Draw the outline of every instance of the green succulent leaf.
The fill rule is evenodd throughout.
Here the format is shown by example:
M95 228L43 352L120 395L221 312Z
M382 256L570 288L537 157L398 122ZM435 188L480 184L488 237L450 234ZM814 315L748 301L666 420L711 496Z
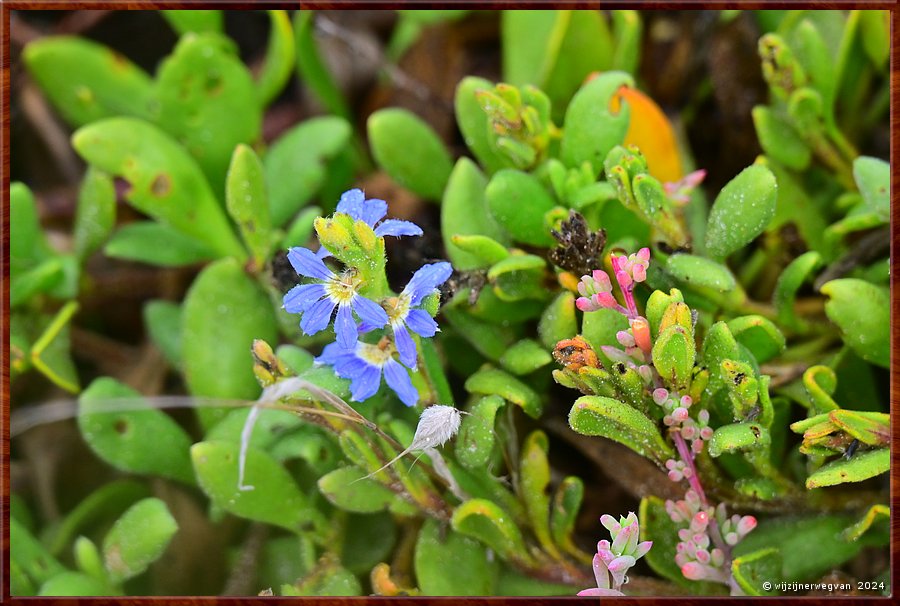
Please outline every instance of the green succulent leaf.
M488 267L498 263L509 257L509 251L506 247L490 237L481 235L453 235L450 239L453 245L468 254L477 259L481 267Z
M556 205L552 197L536 178L527 173L513 169L503 169L494 174L487 186L485 197L492 216L510 235L514 240L537 246L551 247L555 242L550 233L549 227L545 224L544 215Z
M561 482L554 496L550 511L550 525L552 537L556 545L568 553L583 561L587 560L589 556L580 550L574 543L572 537L584 494L584 486L582 480L574 476L568 476Z
M444 243L451 261L456 269L463 271L483 267L481 256L465 250L454 243L454 238L469 236L478 236L489 237L504 246L508 243L508 237L496 222L488 209L485 193L487 180L476 165L467 158L463 157L458 160L450 175L443 197L441 211L441 227Z
M507 370L517 375L526 375L548 364L552 361L552 357L547 349L535 341L528 339L523 339L515 344L506 351L500 359L501 365Z
M577 322L575 312L575 298L572 293L565 291L558 295L542 314L538 326L538 334L545 349L552 350L560 340L570 338L578 332Z
M315 37L314 10L297 10L294 14L295 45L297 53L297 66L298 72L303 82L308 85L318 99L329 112L348 120L351 116L349 105L322 60Z
M168 362L177 368L181 366L181 306L173 302L162 300L152 300L145 305L143 311L144 323L151 339L163 354Z
M51 578L41 586L37 595L42 596L63 596L70 597L113 596L122 595L120 591L112 588L106 583L92 576L80 572L64 571Z
M224 213L197 164L177 142L151 124L132 118L110 118L93 123L76 131L72 139L76 151L90 164L108 173L125 179L130 186L124 197L138 210L164 223L186 235L200 240L220 256L230 255L244 260L245 254Z
M178 529L177 523L164 502L156 498L149 498L138 502L128 509L116 522L103 540L103 555L106 569L112 582L119 583L142 573L163 554L172 538Z
M367 125L370 144L375 161L400 185L429 200L440 201L453 167L453 161L440 138L427 123L407 110L396 108L378 110L369 117Z
M458 436L455 442L455 452L456 458L466 469L475 470L484 468L490 460L495 441L494 424L497 412L505 403L504 399L496 394L482 397L468 409L469 415L463 417Z
M713 204L708 218L705 243L710 254L718 258L724 258L746 245L763 232L775 215L777 195L777 185L774 174L766 166L754 165L745 169L728 183L721 191Z
M359 513L372 513L385 509L397 498L391 490L374 480L365 478L366 472L355 465L337 469L319 478L318 483L319 490L331 503L344 510Z
M85 258L100 247L109 235L115 223L116 213L116 195L113 180L109 175L93 167L89 167L80 186L74 228L74 247L77 258L83 262Z
M496 565L489 560L485 544L452 530L442 530L439 523L433 519L428 519L419 532L414 554L414 568L419 587L423 595L440 596L477 596L492 595Z
M614 114L610 107L612 98L622 86L634 87L634 82L631 76L623 72L609 71L596 77L582 87L574 96L567 109L564 122L564 134L561 142L560 157L567 166L574 168L586 161L590 163L596 175L602 172L607 154L616 146L622 144L630 123L630 110L627 103L622 103L618 112Z
M519 463L520 479L519 489L533 530L538 541L546 552L556 557L560 555L551 535L548 512L550 508L549 486L550 480L550 468L547 456L549 449L549 440L543 431L537 430L528 435L523 444Z
M272 225L279 228L293 217L305 204L311 200L324 184L327 176L327 162L335 157L348 145L352 132L351 125L342 118L329 116L312 118L292 128L274 142L263 159Z
M49 553L42 543L35 538L19 521L12 517L9 521L10 532L9 536L10 544L15 547L10 550L10 563L16 565L24 578L31 580L34 585L39 586L55 576L65 571L64 567Z
M865 360L888 369L890 361L890 331L885 329L890 323L890 297L887 289L856 278L842 278L827 282L820 288L821 292L829 297L824 309L830 320L839 327L845 343Z
M274 525L296 532L322 528L324 521L297 486L294 480L281 464L265 452L250 447L247 452L244 482L254 487L250 490L242 490L238 487L240 446L236 443L209 441L197 443L191 447L190 452L199 485L216 506L237 516Z
M93 451L101 458L115 468L134 473L159 475L189 484L195 483L188 454L191 441L186 432L170 417L161 411L150 408L129 410L125 405L117 412L109 412L106 400L123 398L134 399L136 404L142 403L141 394L111 378L103 377L95 380L81 395L79 402L78 424L83 437ZM153 436L153 448L147 448L147 436Z
M198 34L182 37L174 51L160 66L156 83L158 107L157 123L168 133L182 143L187 151L194 157L216 191L221 193L233 149L239 143L252 144L260 137L262 118L261 109L257 99L257 88L248 70L240 60L230 39L217 34Z
M782 558L781 551L774 547L768 547L736 558L732 561L731 570L735 581L747 595L756 596L776 595L778 591L772 587L771 580L780 578L782 567Z
M681 283L697 288L707 288L719 293L724 293L734 290L737 286L734 276L726 266L715 261L699 256L682 253L676 253L667 259L665 268L667 273Z
M494 84L482 78L471 76L467 76L461 80L456 89L454 103L456 119L468 147L475 157L488 173L493 173L502 168L510 167L512 163L506 155L500 152L494 143L491 133L488 116L482 109L475 93L494 89Z
M181 35L192 33L221 33L223 29L223 15L221 10L161 10L160 12L165 19L176 32Z
M508 401L520 406L527 415L533 418L539 418L542 412L543 405L539 394L523 382L502 370L488 367L478 371L466 380L465 387L471 393L486 395L499 395Z
M787 117L782 115L766 106L754 106L752 116L761 147L768 156L787 167L793 170L801 171L807 169L812 157L812 152Z
M507 561L516 562L531 563L531 557L525 546L523 538L519 529L506 512L493 502L483 499L470 499L455 509L451 522L453 530L461 534L477 539L492 549L502 558Z
M815 251L809 251L795 258L783 271L779 277L773 293L772 300L778 314L779 323L785 326L797 328L803 327L806 323L795 313L794 306L797 292L803 284L821 264L821 255Z
M112 258L135 261L163 267L177 267L196 264L216 258L217 254L205 244L164 224L151 221L139 221L124 225L114 232L104 247L104 254Z
M784 351L786 344L785 337L773 322L759 315L748 315L731 319L727 324L736 341L748 349L760 364L770 360Z
M859 521L845 529L841 536L847 541L857 541L870 530L874 529L879 521L889 523L890 521L890 508L886 505L879 504L870 507Z
M106 118L123 115L129 116L148 117L151 103L154 97L152 81L146 73L125 57L111 49L82 37L66 36L44 37L27 45L23 52L25 64L43 91L69 124L78 127Z
M245 274L239 264L231 259L224 259L207 266L194 281L185 298L182 314L182 341L181 352L183 369L188 388L192 395L254 400L261 390L253 373L249 352L254 338L274 343L277 339L277 324L269 298L258 284ZM207 425L222 415L215 409L202 409L197 412Z
M285 10L269 10L270 30L265 59L262 69L256 81L258 100L261 106L266 106L277 97L287 83L292 74L296 55L294 34L288 14Z
M853 167L853 175L865 205L869 211L873 212L883 221L890 221L890 166L887 162L873 157L861 156L854 160Z
M724 453L749 450L768 447L771 442L770 434L762 424L742 422L722 426L716 429L708 445L710 457L719 457Z
M809 475L806 481L806 488L811 489L851 482L859 482L876 476L888 471L890 467L890 450L886 448L879 448L854 455L850 460L842 458L825 465Z
M268 200L262 164L253 150L244 144L239 144L234 150L226 181L226 206L231 217L238 226L257 268L262 268L267 260L272 241L271 226Z
M569 414L569 424L578 434L605 437L627 446L639 454L661 464L667 459L673 457L673 451L660 434L656 423L643 413L626 404L612 398L600 396L584 396L576 400Z

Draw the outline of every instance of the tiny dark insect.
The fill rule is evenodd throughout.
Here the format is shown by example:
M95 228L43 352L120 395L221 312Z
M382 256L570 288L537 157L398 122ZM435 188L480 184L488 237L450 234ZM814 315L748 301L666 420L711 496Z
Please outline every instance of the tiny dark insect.
M843 458L849 460L852 458L859 447L860 443L859 439L853 439L846 449L843 455Z
M750 409L745 417L745 421L755 421L758 417L761 412L761 405L756 405Z
M739 386L746 376L744 372L740 372L735 375L734 380L734 384Z

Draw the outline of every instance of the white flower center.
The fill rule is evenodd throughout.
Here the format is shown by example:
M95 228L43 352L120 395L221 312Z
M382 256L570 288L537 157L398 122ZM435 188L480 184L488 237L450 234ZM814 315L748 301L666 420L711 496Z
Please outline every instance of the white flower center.
M392 352L392 348L360 342L357 347L357 356L374 366L381 368L391 359Z

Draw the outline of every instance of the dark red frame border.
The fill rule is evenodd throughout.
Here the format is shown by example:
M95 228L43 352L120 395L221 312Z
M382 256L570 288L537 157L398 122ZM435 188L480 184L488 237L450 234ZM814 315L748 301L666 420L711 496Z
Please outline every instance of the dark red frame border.
M10 114L10 10L75 10L94 9L139 10L205 8L244 10L265 8L318 9L474 8L483 9L532 8L563 8L582 9L627 7L644 10L665 9L734 9L814 8L823 9L881 9L891 11L890 87L891 91L891 276L897 271L898 226L900 221L896 152L900 137L900 117L896 108L900 87L900 11L895 0L844 1L772 0L725 1L705 0L682 0L675 2L628 0L607 2L575 0L556 2L537 0L496 0L489 2L462 0L435 2L428 0L348 0L283 2L268 0L249 2L245 0L183 0L179 1L119 0L0 0L0 90L3 96L0 112L0 184L2 188L0 241L2 245L2 290L0 330L0 359L3 365L0 386L0 470L0 537L2 544L0 555L0 602L65 605L82 604L110 605L114 604L195 605L213 606L218 604L237 605L265 600L266 604L301 603L346 605L373 604L449 604L482 605L579 603L593 598L561 597L530 598L526 597L459 598L426 597L400 598L379 597L329 598L238 597L54 598L10 597L9 592L9 472L10 441L9 434L9 254L10 232L9 220ZM886 602L890 597L791 597L769 598L681 597L603 598L604 602L678 603L687 606L700 603L730 603L735 600L802 601L804 605ZM900 414L900 343L897 336L900 331L900 292L891 278L891 344L890 393L892 418ZM900 424L892 423L890 489L891 511L900 511ZM891 583L896 594L899 518L891 515Z

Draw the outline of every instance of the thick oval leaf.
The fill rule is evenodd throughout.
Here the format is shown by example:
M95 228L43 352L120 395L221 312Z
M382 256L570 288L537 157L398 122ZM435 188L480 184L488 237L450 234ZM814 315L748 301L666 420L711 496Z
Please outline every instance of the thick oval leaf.
M799 327L805 325L795 313L794 306L797 291L821 263L821 255L815 251L810 251L795 258L782 272L778 279L772 297L772 301L778 314L778 320L783 325L791 327Z
M344 119L336 117L316 117L297 125L277 139L270 148L263 161L269 198L272 226L279 227L293 217L302 206L313 198L325 181L327 160L334 158L344 149L350 139L352 129Z
M794 128L788 119L766 106L755 106L751 113L760 144L766 154L773 159L791 169L799 171L805 170L811 160L812 152Z
M780 354L785 349L786 341L784 336L775 324L766 318L756 315L748 315L732 319L726 324L737 341L751 352L760 364L765 362Z
M867 208L878 215L883 221L888 221L890 217L890 165L884 161L873 157L861 156L854 160L853 167L854 178Z
M451 530L442 529L439 523L433 519L428 519L419 532L414 555L414 565L419 587L423 595L440 596L478 596L493 595L494 567L483 544L469 537Z
M224 259L208 266L196 279L185 297L182 319L182 357L185 380L192 395L253 400L258 396L260 389L252 370L252 360L249 352L254 339L261 339L271 343L277 340L277 325L271 302L260 286L244 273L239 264L231 259ZM215 418L211 410L203 410L203 417Z
M89 167L80 185L74 230L74 248L78 259L83 260L98 248L105 241L115 224L116 212L116 195L113 180L109 175L93 167Z
M119 583L144 572L148 566L162 555L178 528L177 522L168 510L164 502L156 498L149 498L138 502L126 511L116 522L103 541L103 553L105 566L113 583Z
M94 577L80 572L66 571L53 577L41 586L37 595L42 596L60 596L73 597L110 596L121 595L120 591L114 590L105 583Z
M151 339L163 354L168 362L177 368L181 366L181 337L182 325L181 314L182 310L180 305L169 301L161 300L149 301L144 307L143 312L144 323Z
M550 521L551 531L554 542L568 553L583 561L588 560L590 556L581 551L574 543L572 537L582 501L584 492L584 486L582 480L574 476L569 476L564 479L557 489L550 512Z
M360 513L371 513L383 510L389 506L397 497L391 490L373 479L365 478L366 472L355 465L337 469L321 477L318 481L319 490L332 504L344 510Z
M453 160L438 136L430 126L414 114L401 108L389 108L377 111L369 117L367 124L368 136L373 155L377 163L400 185L429 200L440 201L453 167Z
M482 267L488 267L497 263L505 259L510 255L509 251L506 247L490 237L482 235L455 235L451 237L451 241L456 247L478 259Z
M559 556L558 550L551 537L548 512L550 507L549 487L550 481L550 467L547 455L549 448L549 441L544 431L536 430L527 436L522 446L519 468L520 477L519 486L520 494L530 521L534 534L545 551L555 557Z
M527 415L533 418L540 417L543 405L539 394L523 382L502 370L493 368L485 368L472 375L466 380L465 387L471 393L490 395L496 394L511 402L520 406Z
M766 428L757 423L735 423L718 427L709 442L708 449L711 457L718 457L723 453L747 450L757 448L763 448L769 446L771 442L770 434Z
M501 365L511 372L517 375L526 375L548 364L552 361L552 357L549 351L544 347L535 341L528 339L523 339L515 344L506 351L500 359Z
M494 550L502 558L509 561L527 563L531 561L531 557L525 546L520 530L510 518L506 512L493 502L483 499L470 499L455 509L451 522L454 530L464 535L475 538Z
M623 72L610 71L596 77L581 88L574 96L566 111L560 157L567 166L576 168L586 161L590 162L595 174L601 174L607 154L614 146L622 144L630 122L630 107L625 103L615 114L611 108L612 98L622 86L635 86L631 76Z
M636 452L660 464L674 455L672 449L662 438L655 422L641 412L626 404L612 398L597 396L584 396L576 400L569 414L569 424L575 431L584 435L606 437L627 446Z
M714 257L723 258L748 244L763 231L775 215L777 196L777 184L773 173L766 166L754 165L743 170L724 187L716 198L708 217L705 241L707 251Z
M265 183L262 164L252 148L240 143L234 150L226 181L226 205L231 218L235 221L250 252L257 268L262 268L267 258L272 242L271 225L268 200Z
M262 69L257 79L257 95L260 105L266 106L278 96L292 75L295 58L295 41L290 19L286 11L282 10L269 10L270 24L269 38L265 58Z
M252 448L247 452L244 482L254 487L250 490L238 489L239 461L239 445L234 443L209 441L195 444L190 451L198 481L202 489L216 506L237 516L274 525L299 533L321 526L322 520L317 511L313 508L285 468L265 452Z
M104 248L104 252L108 257L140 262L163 267L177 267L195 264L214 259L217 255L207 245L164 224L150 221L140 221L125 225L114 232Z
M11 228L9 249L10 259L10 270L12 276L31 268L45 260L53 254L47 242L38 217L36 204L33 194L27 186L20 182L10 183L10 191L9 224Z
M670 256L666 262L666 272L681 283L696 287L704 287L712 289L718 292L729 292L736 288L737 284L733 275L727 267L710 259L690 254L679 253Z
M99 457L117 469L133 473L159 475L190 484L195 483L188 453L191 441L186 432L170 417L161 411L149 407L145 410L123 410L116 412L101 412L108 398L134 398L137 404L141 402L141 394L111 378L101 377L92 382L79 398L78 424L82 435L89 446ZM148 449L147 438L152 435L153 447Z
M182 35L189 33L220 33L223 28L223 15L221 10L162 10L160 12L174 30L178 33Z
M123 115L147 117L153 96L152 81L146 73L125 57L106 47L81 37L58 36L41 38L27 45L23 53L25 64L49 99L71 125L80 126L105 118Z
M230 40L217 34L199 34L182 37L174 51L159 67L156 84L158 111L157 121L161 127L182 143L206 174L215 192L222 192L230 159L235 146L240 143L254 143L260 135L262 117L257 98L257 88L248 70L235 53Z
M488 117L481 107L476 95L480 91L492 90L495 86L491 82L482 78L471 76L467 76L457 85L454 104L456 119L467 146L484 169L489 173L493 173L502 168L511 167L511 162L505 154L500 153L492 141Z
M450 175L443 197L441 211L441 230L447 253L455 268L461 271L483 267L480 257L458 247L453 241L455 236L477 235L489 237L503 245L508 244L509 238L496 222L488 210L485 194L487 180L478 168L470 159L463 157L458 160Z
M73 135L72 142L77 152L89 163L111 174L125 179L130 185L124 197L138 210L165 223L185 234L201 240L220 255L231 255L243 260L245 254L226 217L195 161L170 137L149 123L130 118L112 118L93 123L79 130Z
M880 448L855 455L849 459L841 458L822 467L809 475L806 481L806 488L811 489L851 482L859 482L876 476L886 472L890 469L890 448Z
M468 409L469 414L463 417L458 435L455 442L455 452L456 458L466 469L473 470L484 468L490 459L495 441L494 423L497 412L505 403L504 399L497 395L489 395L482 398Z
M890 299L888 289L854 278L830 280L819 289L830 298L825 307L826 314L840 329L845 343L866 361L888 369L890 362Z
M754 596L776 595L778 591L773 585L771 580L780 578L782 569L782 558L780 550L774 547L770 547L735 558L730 566L735 581L747 595Z
M551 247L555 242L544 219L545 214L556 205L549 192L543 187L538 179L527 173L513 169L504 169L497 172L491 179L485 192L485 198L491 214L498 224L508 232L514 240L538 246Z
M23 575L31 579L35 585L40 585L66 569L47 551L43 544L34 537L23 524L13 517L9 521L9 537L10 545L15 547L10 549L9 556L12 564L17 565Z

